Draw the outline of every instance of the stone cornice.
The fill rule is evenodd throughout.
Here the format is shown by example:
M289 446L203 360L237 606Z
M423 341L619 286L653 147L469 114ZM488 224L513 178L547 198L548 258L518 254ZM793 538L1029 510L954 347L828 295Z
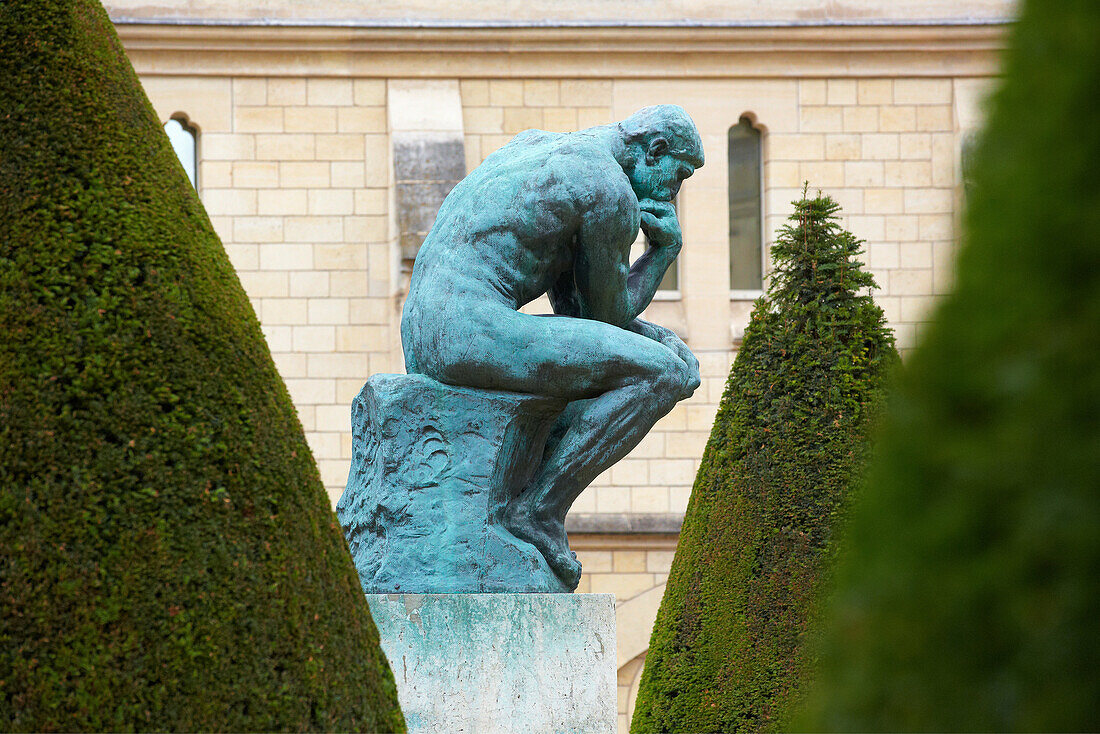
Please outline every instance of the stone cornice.
M1016 16L1018 0L831 0L824 2L801 0L667 0L640 2L617 0L409 0L143 0L103 0L112 18L131 18L162 22L237 23L241 24L356 25L568 25L591 24L614 25L690 24L761 25L803 24L809 25L890 23L900 25L916 22L974 23L995 21Z
M1005 24L948 25L716 26L678 26L443 27L236 25L125 22L117 19L117 30L137 71L144 75L298 75L378 77L477 77L792 78L836 76L982 76L994 73L1006 30Z

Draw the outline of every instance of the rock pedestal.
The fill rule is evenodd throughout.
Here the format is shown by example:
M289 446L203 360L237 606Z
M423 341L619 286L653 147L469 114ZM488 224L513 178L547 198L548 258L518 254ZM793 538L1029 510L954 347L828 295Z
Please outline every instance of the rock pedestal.
M445 732L529 734L539 732L611 733L616 729L616 640L614 596L609 594L459 594L432 595L396 594L366 596L396 680L399 700L410 734Z
M532 545L513 536L500 524L506 503L526 486L540 461L548 434L564 403L530 395L447 386L421 375L372 375L352 405L353 453L347 488L335 507L366 594L393 593L569 592Z

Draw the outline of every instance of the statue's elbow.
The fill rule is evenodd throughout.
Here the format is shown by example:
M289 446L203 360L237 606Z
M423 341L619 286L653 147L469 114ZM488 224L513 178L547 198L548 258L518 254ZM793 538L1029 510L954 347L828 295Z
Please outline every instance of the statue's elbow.
M634 320L635 316L627 304L615 304L605 310L604 318L599 319L607 323L625 329Z

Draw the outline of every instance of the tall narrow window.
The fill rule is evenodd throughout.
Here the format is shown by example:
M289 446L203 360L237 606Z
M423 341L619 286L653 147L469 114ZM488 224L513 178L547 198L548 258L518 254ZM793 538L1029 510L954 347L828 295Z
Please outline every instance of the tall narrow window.
M164 128L173 148L183 167L193 187L197 188L196 129L185 119L174 117L165 123Z
M742 117L737 125L731 126L728 136L730 287L732 291L758 291L762 289L762 149L760 132L747 117Z

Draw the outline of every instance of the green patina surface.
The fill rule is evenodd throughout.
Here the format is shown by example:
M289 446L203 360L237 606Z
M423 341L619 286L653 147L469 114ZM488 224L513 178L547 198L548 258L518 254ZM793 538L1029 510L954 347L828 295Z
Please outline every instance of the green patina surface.
M0 7L0 413L0 727L15 730L404 730L391 674L293 407L271 360L249 302L137 81L104 10L93 0L10 0Z
M533 545L516 538L501 525L506 506L529 482L544 452L546 435L562 409L562 402L531 395L446 386L422 375L373 374L352 404L353 449L348 484L335 509L366 594L399 593L570 592Z
M1100 4L1083 0L1036 0L1025 3L1012 35L1003 84L992 100L988 125L976 151L954 293L942 305L910 360L892 403L867 493L850 524L848 559L838 569L836 598L825 620L818 686L796 728L838 731L1092 731L1100 728L1100 443L1100 111Z
M493 153L450 192L417 256L402 316L402 340L408 372L448 385L547 398L564 406L548 431L534 430L522 449L498 452L506 457L536 457L534 469L519 486L491 487L493 494L509 497L501 512L493 512L494 528L540 553L557 581L534 580L538 590L575 589L582 570L567 542L563 521L575 499L598 475L632 450L653 425L700 385L698 360L672 330L638 319L683 245L673 200L684 180L703 164L702 142L693 121L680 106L660 105L645 108L620 122L568 133L527 130ZM433 566L503 565L527 552L510 541L479 551L472 542L438 547L439 564L427 558L428 572L413 563L391 574L425 586L401 586L406 591L443 590L428 579ZM355 492L389 495L367 484L351 482L344 504L364 509L345 522L367 525L382 517L375 534L418 540L423 533L407 533L408 513L379 512L353 496ZM453 411L452 425L480 423L486 406L472 399ZM519 308L546 293L556 313L540 317L521 313ZM497 450L484 450L468 460L476 473L497 461ZM633 263L629 253L641 227L649 246ZM484 525L485 517L471 502L469 517L456 519L462 526ZM531 571L527 563L512 573L518 584L505 590L533 590L520 578ZM472 573L458 583L463 590L479 589L479 579ZM403 455L407 445L387 446L387 455ZM400 443L408 437L387 430L386 440ZM377 417L382 423L404 417L398 413ZM502 470L500 479L516 473Z
M867 431L888 370L897 358L882 312L865 292L874 283L856 259L862 243L837 225L838 204L820 196L795 202L795 212L772 249L775 270L767 297L757 302L728 382L692 493L666 589L654 627L632 723L636 732L745 732L781 729L783 705L802 685L805 636L812 620L816 591L827 575L833 555L833 538L868 452Z

